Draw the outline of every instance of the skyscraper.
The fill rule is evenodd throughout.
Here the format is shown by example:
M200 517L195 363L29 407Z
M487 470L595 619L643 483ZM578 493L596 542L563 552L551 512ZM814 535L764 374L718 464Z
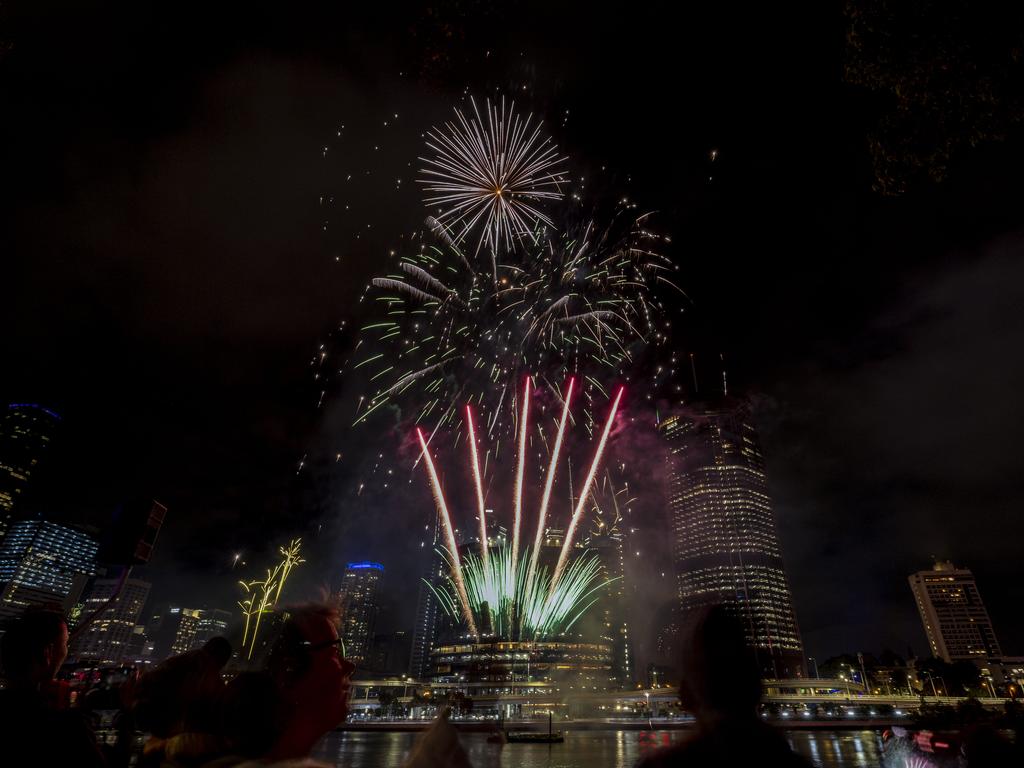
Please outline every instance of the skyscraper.
M932 654L949 663L961 660L983 660L1000 657L1001 650L972 572L965 568L958 568L948 561L939 561L929 570L916 572L908 578L922 621Z
M32 605L59 604L66 614L77 600L88 579L95 571L95 561L98 545L93 539L78 530L43 520L26 520L13 523L0 546L0 618L16 616Z
M49 448L52 437L60 421L60 416L53 411L36 404L9 404L0 421L0 541L10 526L15 507L25 494L31 476L36 470Z
M201 648L207 641L216 636L226 636L232 619L232 613L219 609L204 609L200 610L200 617L190 649Z
M418 593L415 623L413 631L409 664L409 675L419 679L426 679L429 674L431 661L430 654L437 642L438 626L442 611L435 596L428 585L422 581L418 584ZM424 579L435 585L440 584L442 579L440 558L437 558L437 565L433 564Z
M146 626L145 633L148 639L153 645L152 655L155 660L161 661L171 656L187 652L192 648L199 629L203 614L202 610L197 608L188 608L169 604L154 612Z
M409 675L419 679L427 679L431 670L431 652L437 644L440 627L443 620L443 611L431 587L436 588L444 582L446 568L443 560L437 551L440 530L438 517L435 513L432 525L425 526L423 534L432 534L432 540L425 539L421 541L421 548L425 550L427 561L424 575L419 583L415 622L413 630L409 666Z
M369 662L378 608L378 590L385 569L381 564L372 562L355 562L346 564L339 593L339 604L341 616L341 636L344 642L346 657L359 668Z
M118 662L125 658L138 622L151 588L151 583L137 579L127 579L115 600L106 605L116 593L121 580L115 578L100 578L93 581L84 601L82 616L91 616L102 608L102 612L76 636L71 648L71 655L80 660L92 660L104 663Z
M579 628L584 631L585 639L606 644L612 649L610 685L614 688L623 687L633 682L632 652L625 601L625 567L623 522L614 491L602 494L595 494L595 498L600 497L605 503L596 505L593 511L591 527L582 545L590 554L597 557L600 564L601 580L608 582L597 594L596 603L588 609L579 623ZM586 637L588 630L596 625L599 629L596 637Z
M672 549L682 621L690 610L721 603L734 612L746 628L748 642L756 652L763 676L776 678L795 677L805 675L802 646L780 549L759 440L747 403L724 397L715 402L689 406L662 422L660 428L668 444Z
M170 648L170 656L186 653L192 648L202 619L202 609L186 608L171 608L170 611L173 615L177 610L177 629Z

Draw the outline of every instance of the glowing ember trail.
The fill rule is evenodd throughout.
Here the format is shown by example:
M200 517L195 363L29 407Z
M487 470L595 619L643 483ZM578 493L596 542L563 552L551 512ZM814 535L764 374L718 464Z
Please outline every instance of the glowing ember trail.
M466 621L471 634L475 637L479 636L472 613L462 573L462 567L452 524L436 470L421 429L417 428L416 432L431 482L436 504L444 525L448 547L452 574Z
M584 509L598 467L608 439L624 389L620 387L617 393L610 412L605 424L599 443L584 484L579 495L577 504L564 540L562 549L552 578L549 590L549 597L554 594L559 580L567 562L572 545L574 534Z
M570 378L568 384L564 402L563 410L555 442L546 476L545 485L539 512L538 522L533 551L530 561L527 579L528 584L532 583L538 560L544 532L547 512L555 478L557 464L560 454L570 410L570 405L575 383L575 378Z
M522 502L524 474L526 459L525 455L528 432L529 401L531 386L530 377L526 379L522 410L522 415L520 424L517 472L515 488L514 517L511 556L511 570L513 574L517 574L517 569L520 543L520 535L522 512Z
M466 405L466 420L468 427L468 434L471 452L472 467L478 506L480 533L480 540L481 558L485 571L489 566L488 540L485 511L485 506L475 430L471 407Z

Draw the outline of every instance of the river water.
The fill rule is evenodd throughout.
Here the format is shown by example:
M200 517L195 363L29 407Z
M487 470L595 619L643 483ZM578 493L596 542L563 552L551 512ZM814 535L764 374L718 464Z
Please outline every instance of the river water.
M475 768L630 768L649 750L674 743L687 737L684 731L608 731L568 731L564 743L551 745L515 744L503 746L488 744L483 733L461 733L460 738ZM345 768L399 768L418 734L406 732L336 732L328 735L313 755L318 759ZM821 768L851 768L855 766L878 766L880 762L880 741L875 731L790 731L785 734L793 749Z

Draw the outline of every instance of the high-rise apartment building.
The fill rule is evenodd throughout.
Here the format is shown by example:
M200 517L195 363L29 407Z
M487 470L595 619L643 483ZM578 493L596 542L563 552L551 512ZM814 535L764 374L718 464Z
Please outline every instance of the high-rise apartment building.
M929 570L916 572L908 578L921 618L931 653L949 663L964 660L977 661L1000 657L1001 650L972 572L965 568L958 568L948 561L939 561Z
M359 668L369 662L378 608L378 592L385 568L380 564L373 562L353 562L346 565L339 591L339 605L341 617L340 635L345 645L346 657Z

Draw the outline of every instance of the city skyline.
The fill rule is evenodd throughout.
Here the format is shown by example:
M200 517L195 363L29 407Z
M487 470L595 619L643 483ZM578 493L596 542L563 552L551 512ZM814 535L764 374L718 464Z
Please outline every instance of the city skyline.
M765 652L761 670L767 677L801 677L807 673L776 535L762 456L748 401L719 396L710 401L681 407L657 425L668 482L665 500L674 533L671 549L678 581L676 592L682 611L672 621L685 621L686 610L740 599L736 605L748 629L751 646ZM148 663L198 647L214 635L236 636L239 625L230 611L165 605L143 623L142 610L152 610L149 581L95 573L100 546L78 530L37 519L17 520L0 547L0 580L8 615L19 606L61 604L74 621L97 614L85 633L72 639L72 658L113 663L131 659ZM938 559L931 568L908 577L928 645L928 653L947 663L970 660L996 668L999 683L1006 665L1020 665L1022 657L1002 648L970 570ZM434 629L423 640L415 624L382 634L376 631L380 602L390 598L379 590L385 566L372 560L346 563L335 598L341 614L341 637L363 670L401 666L416 677L431 679L434 649L451 641L459 625L435 610ZM604 576L613 580L574 635L607 644L610 686L618 686L643 677L645 671L632 667L628 615L615 607L627 592L636 591L625 570L623 526L634 499L626 497L621 507L613 485L611 496L593 506L588 533L577 545L579 551L597 553ZM548 527L545 532L541 563L552 568L564 538L564 530ZM721 544L730 564L742 549L739 572L729 565L724 582L715 563L708 560ZM489 550L507 545L508 531L500 524L488 522ZM480 536L471 529L456 535L464 557L477 549ZM430 559L438 570L435 586L448 576L443 556ZM405 664L395 662L395 648L404 648ZM778 572L766 581L765 567Z
M469 107L463 96L515 95L517 111L536 114L590 195L651 210L650 231L672 238L664 249L688 298L671 305L671 353L638 367L626 384L627 415L650 426L677 400L649 383L658 364L674 365L682 385L703 375L700 361L725 355L730 390L752 398L788 581L806 650L819 658L847 651L927 646L905 577L936 558L953 560L974 572L1004 652L1024 648L1024 621L1018 613L1021 467L1014 434L1024 415L1014 387L1024 368L1017 309L1024 278L1020 230L1024 137L1009 129L1000 141L954 139L944 168L908 179L899 195L875 170L877 126L886 125L888 91L844 75L859 53L834 46L835 20L815 11L800 19L819 34L797 35L786 10L759 9L736 31L717 8L639 10L619 27L591 18L571 57L562 42L579 19L554 7L505 18L418 20L422 35L403 41L375 9L325 10L318 23L256 21L241 31L226 10L202 17L211 38L195 39L195 11L131 31L105 11L76 19L83 34L52 37L53 18L16 19L0 61L7 102L0 229L12 287L2 305L0 404L39 404L62 418L36 479L46 480L18 511L29 517L101 532L123 498L160 498L171 510L151 563L138 571L153 587L154 604L235 606L234 581L257 578L280 544L303 535L310 564L294 577L294 589L311 593L344 563L370 559L388 568L380 634L412 627L416 589L423 574L418 548L430 511L403 424L417 415L384 409L379 429L351 430L362 381L347 386L333 375L367 312L360 293L423 228L422 191L415 182L425 132ZM633 513L642 537L656 538L657 504L637 502ZM325 31L335 22L368 43L342 46ZM433 56L443 29L459 30L448 58ZM648 627L627 628L639 656L647 657ZM601 55L611 35L628 39L619 61ZM633 429L621 447L643 457ZM194 43L196 56L180 61L181 39ZM219 34L239 41L228 51L215 42Z
M767 558L785 579L771 525L770 501L764 493L763 462L745 403L734 399L683 410L658 426L664 434L663 458L670 468L669 502L678 535L703 520L703 530L727 538L724 551L746 550L739 564L754 566L750 573L721 575L706 554L698 558L705 568L684 567L678 574L680 608L667 632L677 632L688 611L722 603L735 606L748 630L748 642L757 650L765 679L817 676L819 660L804 657L782 642L786 624L772 627L793 605L762 574ZM198 648L215 635L238 639L241 626L227 610L166 605L152 609L149 600L150 582L106 572L95 560L99 547L75 530L40 520L16 521L10 536L0 547L0 586L4 591L4 617L32 607L61 606L73 627L70 659L79 664L154 664L169 656ZM567 663L573 668L574 651L553 651L568 639L603 655L604 673L587 672L587 685L614 691L654 673L670 679L673 669L650 664L630 675L629 615L615 608L626 592L636 591L626 575L618 505L613 518L597 503L590 533L577 547L582 552L597 553L610 584L578 629L542 639L528 655L538 675L555 689L575 678L551 677L545 670ZM1003 652L970 570L938 559L931 568L911 574L908 579L933 660L918 656L917 663L971 662L979 668L982 685L1005 687L1019 676L1024 656ZM417 630L376 633L383 565L372 561L347 562L334 599L340 614L340 636L362 676L387 675L442 682L452 677L434 672L437 663L464 665L449 643L469 641L452 617L437 625L414 654ZM541 563L552 566L564 539L564 530L546 529ZM507 545L507 530L493 523L488 526L488 547L495 552ZM723 482L739 456L751 482ZM479 536L468 532L457 540L465 556L478 546ZM502 636L490 636L473 653L501 647ZM677 565L693 555L676 542L672 549ZM709 540L703 533L689 543L703 552ZM748 529L743 521L751 514L768 516ZM717 522L703 519L731 508L735 511ZM681 502L699 491L700 508ZM438 577L445 578L447 567L438 551ZM720 471L710 485L706 476L710 466ZM875 656L871 654L873 674L883 675ZM850 653L824 662L836 664ZM143 623L143 609L154 612ZM888 648L878 658L894 657Z

